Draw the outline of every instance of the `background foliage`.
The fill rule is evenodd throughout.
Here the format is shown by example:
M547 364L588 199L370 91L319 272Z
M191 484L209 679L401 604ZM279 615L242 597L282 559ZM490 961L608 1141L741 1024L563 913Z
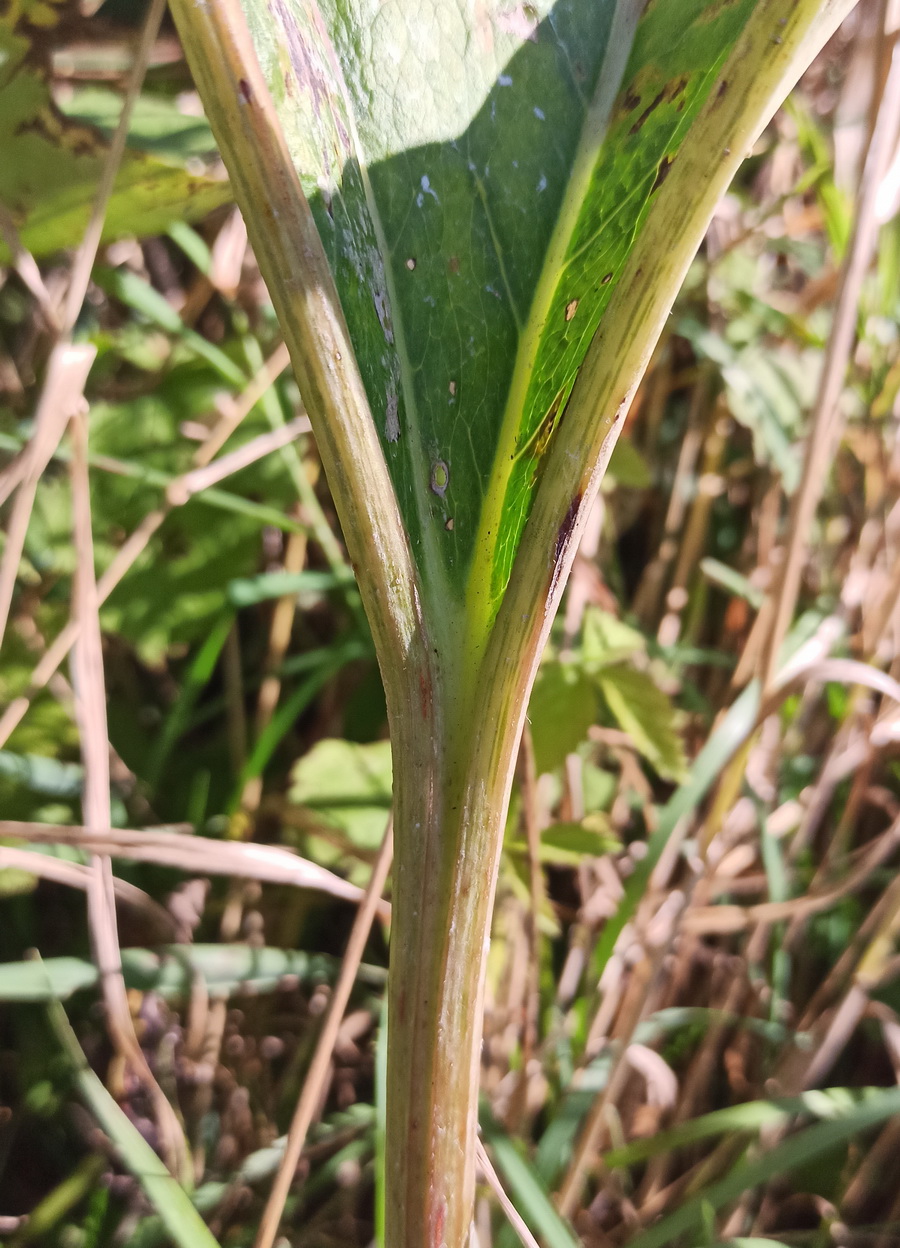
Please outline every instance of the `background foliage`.
M815 661L755 736L751 686L760 607L791 536L787 510L798 487L867 145L890 50L881 4L859 7L763 136L717 215L635 402L587 533L535 689L506 836L489 969L483 1061L483 1138L498 1174L535 1234L547 1244L898 1243L897 929L900 815L895 686L866 687L855 667L814 667L822 658L858 659L898 676L900 295L897 163L877 188L881 247L861 290L856 343L840 401L843 437L826 481L788 649ZM281 846L358 886L367 883L390 810L390 752L371 642L280 338L171 27L165 23L154 44L75 337L98 350L88 383L93 546L101 588L123 549L134 557L100 608L109 723L115 894L129 1004L143 1053L185 1127L189 1197L223 1244L250 1244L352 924L352 886L297 887L250 866L255 846ZM147 1145L165 1151L151 1097L105 1036L78 868L89 863L76 699L65 668L35 676L69 619L78 553L72 539L71 443L64 437L51 454L35 495L3 645L0 736L0 1233L11 1246L192 1243L176 1197L148 1181ZM0 483L10 518L19 496L10 488L33 425L60 302L115 126L142 6L110 0L96 11L29 0L0 17L0 190L6 240L0 294ZM388 935L383 913L369 939L285 1216L285 1243L367 1245L380 1234L381 1008ZM478 1191L481 1244L513 1242L486 1184ZM152 838L151 828L192 837L190 845ZM746 743L729 765L727 740Z

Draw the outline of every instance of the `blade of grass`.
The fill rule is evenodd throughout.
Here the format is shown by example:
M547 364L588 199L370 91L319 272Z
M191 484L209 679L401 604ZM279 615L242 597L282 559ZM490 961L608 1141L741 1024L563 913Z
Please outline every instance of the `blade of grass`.
M726 1177L684 1203L678 1210L630 1241L629 1248L663 1248L677 1237L702 1224L705 1207L716 1211L745 1193L777 1176L815 1160L820 1155L848 1142L858 1133L877 1125L900 1111L900 1088L870 1089L858 1100L848 1097L848 1104L837 1112L832 1120L807 1128L754 1159L740 1161Z
M72 683L84 774L82 797L83 814L88 828L111 827L109 744L106 709L106 695L97 588L95 576L91 508L87 458L88 430L85 410L76 413L70 422L73 452L71 463L73 534L76 558L73 616L80 625L72 656ZM112 866L109 856L93 854L86 896L88 920L93 956L97 962L108 1031L116 1050L140 1078L151 1098L169 1165L180 1169L187 1162L184 1136L174 1111L151 1070L136 1035L121 968Z
M521 1213L550 1248L577 1248L579 1241L556 1209L543 1180L534 1165L521 1154L512 1140L488 1114L481 1113L482 1132L507 1183Z
M607 1168L626 1167L703 1140L726 1134L750 1131L757 1132L766 1127L784 1125L803 1113L824 1119L832 1118L853 1094L844 1089L833 1089L769 1101L753 1101L712 1112L645 1139L638 1139L603 1154L602 1161Z
M157 788L168 757L176 742L185 730L191 713L202 691L211 679L223 647L233 624L234 617L232 611L225 611L211 627L205 640L194 658L182 683L178 699L168 714L157 736L146 766L145 778L152 791Z
M267 723L257 739L241 771L238 783L238 795L232 802L232 809L236 809L240 799L240 794L248 782L261 774L282 739L319 692L325 683L353 659L361 656L363 649L358 642L351 642L346 646L332 653L287 699Z
M718 779L723 768L750 736L756 724L760 698L759 683L753 683L744 690L712 733L691 768L689 778L676 791L665 806L659 812L656 830L649 839L646 856L639 861L633 873L626 882L624 893L615 914L606 923L599 939L595 956L596 973L600 975L608 962L620 934L635 912L654 868L678 823L697 809Z
M52 1001L47 1008L52 1029L69 1063L80 1095L112 1142L122 1162L138 1182L178 1248L218 1248L217 1242L191 1202L187 1193L168 1171L160 1159L124 1113L89 1066L61 1005Z
M41 1200L29 1215L27 1221L7 1243L7 1248L17 1248L49 1235L70 1211L76 1206L95 1188L107 1166L106 1158L98 1154L92 1154L81 1161L69 1175Z
M524 1248L539 1248L538 1243L521 1215L504 1189L501 1181L481 1140L476 1143L476 1162L511 1226ZM556 1248L554 1241L548 1238L551 1248Z
M393 853L393 819L389 823L367 887L365 897L358 910L347 945L338 981L334 989L301 1094L290 1126L285 1152L264 1210L253 1248L272 1248L278 1231L285 1204L316 1107L320 1102L338 1033L391 864Z
M201 876L208 874L234 875L266 882L316 889L352 902L362 900L362 890L315 863L309 861L280 846L243 844L238 842L218 841L198 836L148 830L98 829L67 825L47 825L0 821L0 836L9 836L37 843L74 845L94 853L169 866ZM0 855L9 851L4 846Z

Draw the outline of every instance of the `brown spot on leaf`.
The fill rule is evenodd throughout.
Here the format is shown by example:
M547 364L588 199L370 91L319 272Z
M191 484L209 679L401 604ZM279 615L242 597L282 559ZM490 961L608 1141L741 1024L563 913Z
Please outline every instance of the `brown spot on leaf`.
M565 319L567 323L572 320L577 310L579 299L573 299L566 305L565 314Z
M451 256L448 265L448 269L451 274L458 274L460 270L460 262L458 256Z
M666 178L673 163L673 159L667 156L661 162L658 169L656 178L651 189L651 195L661 187Z
M573 534L579 513L583 496L579 493L572 500L558 531L555 544L550 582L547 595L548 602L553 600L562 574L562 565Z
M665 98L665 88L658 93L654 99L644 110L629 130L629 134L633 135L639 131L646 121Z
M570 503L569 507L557 533L554 555L554 564L558 564L564 554L570 540L578 514L582 499L582 495L578 494Z
M240 94L243 100L248 104L252 102L253 96L252 89L246 79L240 77L238 85Z
M606 285L612 280L613 274L612 272L607 272L601 280L601 285Z

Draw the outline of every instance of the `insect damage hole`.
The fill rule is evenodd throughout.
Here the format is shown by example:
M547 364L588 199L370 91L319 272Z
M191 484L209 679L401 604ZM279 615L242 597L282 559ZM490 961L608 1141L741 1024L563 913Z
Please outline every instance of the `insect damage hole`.
M444 496L449 484L449 469L447 463L441 460L436 460L432 467L430 482L430 487L433 493L440 497Z

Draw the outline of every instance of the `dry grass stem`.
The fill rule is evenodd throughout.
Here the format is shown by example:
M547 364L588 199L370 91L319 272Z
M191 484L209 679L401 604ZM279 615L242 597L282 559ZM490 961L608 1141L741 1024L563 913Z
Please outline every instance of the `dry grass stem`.
M393 855L393 822L389 822L364 898L359 907L348 941L340 972L332 993L316 1046L290 1126L286 1146L262 1218L253 1248L273 1248L285 1204L316 1108L320 1104L327 1079L333 1050L372 925L390 869Z

